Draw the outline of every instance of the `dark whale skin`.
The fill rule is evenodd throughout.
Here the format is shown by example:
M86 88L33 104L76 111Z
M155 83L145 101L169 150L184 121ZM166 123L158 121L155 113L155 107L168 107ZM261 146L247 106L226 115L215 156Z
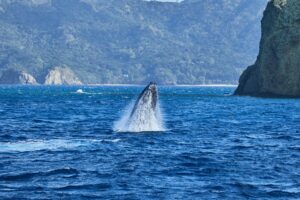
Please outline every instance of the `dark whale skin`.
M152 96L151 101L151 106L154 111L156 109L157 101L157 86L155 82L150 82L144 89L141 93L136 101L133 109L130 116L132 116L136 110L139 105L147 103L147 100L148 102L150 98L148 97Z

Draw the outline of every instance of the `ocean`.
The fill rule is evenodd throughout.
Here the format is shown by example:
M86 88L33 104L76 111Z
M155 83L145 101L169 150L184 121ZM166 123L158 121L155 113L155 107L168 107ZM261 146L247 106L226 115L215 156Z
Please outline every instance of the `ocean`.
M113 125L124 115L125 110L137 97L142 90L143 86L78 86L74 87L22 86L0 86L0 199L152 199L229 199L300 199L300 99L279 99L231 96L235 87L165 86L158 86L159 102L164 130L155 132L116 132Z

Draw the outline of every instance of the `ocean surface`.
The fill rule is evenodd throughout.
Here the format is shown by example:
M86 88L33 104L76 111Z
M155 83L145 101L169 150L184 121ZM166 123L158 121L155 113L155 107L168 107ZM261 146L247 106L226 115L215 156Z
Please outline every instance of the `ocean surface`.
M69 87L23 86L0 86L0 199L124 199L238 199L300 199L300 99L269 99L231 96L235 87L159 87L159 99L166 132L122 133L113 131L114 124L123 114L125 108L136 98L143 88L142 86L91 86Z

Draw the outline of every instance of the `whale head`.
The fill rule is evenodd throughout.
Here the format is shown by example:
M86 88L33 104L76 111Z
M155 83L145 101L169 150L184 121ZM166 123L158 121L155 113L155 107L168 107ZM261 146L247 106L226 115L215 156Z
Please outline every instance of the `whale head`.
M156 108L157 100L157 87L155 82L150 82L150 83L144 90L142 94L143 94L143 97L144 101L148 101L149 100L151 101L152 109L155 109Z
M158 91L156 83L150 82L142 91L136 100L134 105L130 104L130 105L126 111L125 115L115 124L114 129L121 132L130 132L163 131L165 130L163 123L158 100ZM132 109L131 111L128 109Z
M155 111L157 104L157 87L156 83L152 82L150 82L144 89L140 95L139 96L135 103L135 105L132 111L131 115L133 115L136 110L141 107L146 107L147 105L151 105L151 109Z

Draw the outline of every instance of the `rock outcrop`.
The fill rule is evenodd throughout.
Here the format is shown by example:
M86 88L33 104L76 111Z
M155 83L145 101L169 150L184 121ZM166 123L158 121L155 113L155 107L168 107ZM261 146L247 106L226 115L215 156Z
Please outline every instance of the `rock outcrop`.
M262 38L260 44L260 51L256 63L245 70L240 78L239 85L234 94L240 95L263 96L300 97L300 0L273 0L269 2L264 14L262 21Z
M44 84L47 85L81 85L82 83L79 79L74 73L71 69L65 66L61 66L63 67L55 67L54 69L50 70L46 77L45 76L45 80Z
M2 72L2 76L0 78L0 84L23 84L21 85L29 84L33 85L38 83L37 82L36 79L30 74L23 71L18 71L13 69L9 69L7 70Z

